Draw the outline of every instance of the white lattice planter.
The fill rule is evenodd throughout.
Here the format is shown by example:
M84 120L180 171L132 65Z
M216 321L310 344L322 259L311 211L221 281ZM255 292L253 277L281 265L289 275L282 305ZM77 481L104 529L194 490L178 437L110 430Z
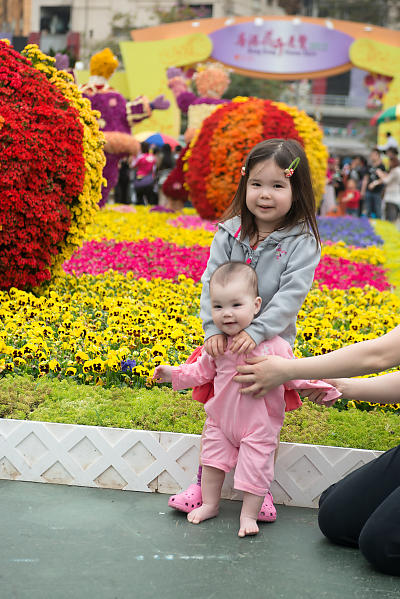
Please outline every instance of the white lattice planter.
M123 429L0 419L0 478L24 481L40 482L147 492L175 493L192 483L197 473L200 439L198 435ZM275 480L271 489L276 503L306 507L315 507L323 489L383 452L334 447L281 443L275 470ZM241 495L232 488L233 477L231 472L226 478L223 491L224 498L239 499Z

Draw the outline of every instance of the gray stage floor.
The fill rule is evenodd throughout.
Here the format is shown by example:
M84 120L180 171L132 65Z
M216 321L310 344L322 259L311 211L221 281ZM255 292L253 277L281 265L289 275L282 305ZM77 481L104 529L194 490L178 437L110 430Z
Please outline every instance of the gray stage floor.
M1 544L0 555L0 599L87 599L157 598L168 599L321 599L400 599L400 578L382 575L373 571L357 550L333 546L321 536L317 525L316 510L278 506L278 519L275 523L261 525L261 533L256 537L241 539L237 537L240 502L222 501L220 517L196 526L188 524L185 515L167 508L167 495L138 493L8 481L0 481Z

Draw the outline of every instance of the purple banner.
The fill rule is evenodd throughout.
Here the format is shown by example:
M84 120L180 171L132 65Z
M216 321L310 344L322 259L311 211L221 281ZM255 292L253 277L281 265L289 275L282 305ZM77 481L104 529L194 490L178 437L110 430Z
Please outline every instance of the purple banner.
M223 28L208 34L213 43L212 58L235 67L255 71L278 74L298 74L325 70L341 66L349 62L349 48L354 40L351 36L327 27L307 23L275 20L271 21L258 19L259 23L249 22Z

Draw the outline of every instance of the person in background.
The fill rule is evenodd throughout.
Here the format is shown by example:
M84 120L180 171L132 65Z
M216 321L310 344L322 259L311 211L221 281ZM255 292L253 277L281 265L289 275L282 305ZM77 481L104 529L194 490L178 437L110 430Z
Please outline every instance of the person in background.
M160 160L158 166L157 176L159 189L158 193L159 197L159 206L168 206L168 200L164 193L163 194L162 186L171 171L175 165L175 160L170 144L167 143L162 146Z
M327 167L325 187L321 203L319 207L319 215L323 217L329 215L336 213L337 208L336 201L336 197L335 190L333 184L333 176L335 173L335 161L333 157L329 157Z
M157 194L155 190L156 158L154 154L150 152L150 145L146 142L141 142L141 152L134 160L133 158L132 167L135 172L135 176L133 184L136 195L136 205L142 205L147 204L152 205L156 205L158 200Z
M377 170L385 171L385 168L381 160L379 148L374 148L370 154L370 161L367 172L364 177L362 184L361 195L364 197L365 203L366 216L373 218L381 218L382 199L384 187L383 183L379 181Z
M336 156L333 159L331 183L335 191L335 198L338 203L341 195L345 188L344 181L344 176L340 164L340 158Z
M384 194L385 214L387 219L393 221L398 217L400 204L400 162L398 158L398 152L395 148L391 148L390 153L388 151L389 159L389 172L387 172L377 169L377 174L379 177L379 182L384 184L385 188Z
M353 179L357 182L357 189L360 193L360 197L358 209L358 216L361 217L363 213L363 206L364 202L363 197L361 192L364 178L368 173L367 159L362 155L358 155L353 159L350 171L349 177Z
M129 158L124 158L120 160L119 169L119 175L117 184L114 189L114 202L127 205L131 203L131 186L130 173Z
M398 149L399 147L398 141L394 138L391 132L386 132L386 143L381 146L377 148L382 152L386 152L389 148L393 148Z
M176 145L174 150L173 155L175 163L176 163L177 159L178 159L180 154L182 150L182 146L180 145Z
M357 190L357 183L354 179L348 178L346 184L345 190L342 194L340 199L340 203L341 209L343 214L354 216L358 216L358 212L360 199L361 196L360 191Z

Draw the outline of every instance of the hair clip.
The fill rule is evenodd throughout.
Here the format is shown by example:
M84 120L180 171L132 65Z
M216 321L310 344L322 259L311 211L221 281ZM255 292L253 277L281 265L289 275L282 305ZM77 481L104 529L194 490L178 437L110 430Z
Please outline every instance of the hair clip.
M288 168L284 169L284 172L286 177L290 177L292 176L300 161L300 157L296 157L291 163Z
M241 168L241 175L244 176L245 176L246 172L246 168L247 167L243 166Z

